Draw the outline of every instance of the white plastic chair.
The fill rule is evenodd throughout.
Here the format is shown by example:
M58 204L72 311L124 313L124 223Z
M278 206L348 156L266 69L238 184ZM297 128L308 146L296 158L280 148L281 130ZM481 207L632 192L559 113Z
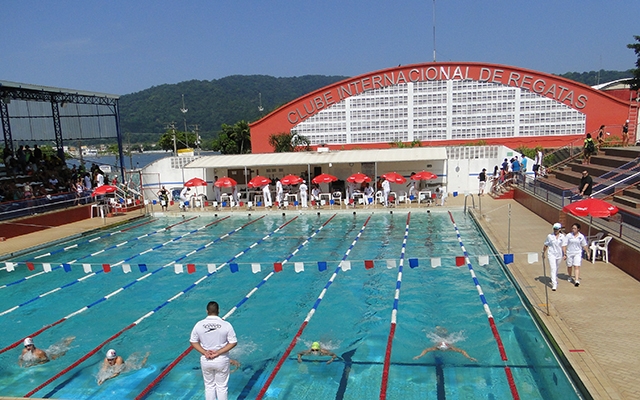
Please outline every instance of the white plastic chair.
M592 257L592 263L595 263L596 255L597 257L598 252L602 252L602 260L608 264L608 247L609 243L612 239L612 236L607 236L600 240L593 242L590 246L591 253Z

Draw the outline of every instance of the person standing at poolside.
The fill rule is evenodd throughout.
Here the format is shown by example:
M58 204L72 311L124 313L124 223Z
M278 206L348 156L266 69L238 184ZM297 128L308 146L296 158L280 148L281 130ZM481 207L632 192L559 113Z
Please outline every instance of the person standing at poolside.
M272 206L272 201L270 189L269 184L265 184L262 188L264 204L265 207L268 208Z
M389 205L390 183L386 177L382 183L383 196L384 202L384 206L386 207L390 206Z
M562 227L560 223L553 223L553 233L549 234L545 240L542 252L542 258L545 259L545 252L546 252L549 263L552 287L553 292L557 290L557 273L558 265L564 256L563 244L564 246L564 235L561 231Z
M299 188L300 197L301 203L302 208L308 208L308 187L306 184L306 180L303 180L300 185Z
M196 323L191 333L190 339L190 343L192 347L202 354L200 359L201 367L205 388L205 396L206 400L227 400L228 396L228 391L229 367L230 363L228 353L232 349L237 345L237 341L236 334L231 324L218 316L219 312L219 306L217 302L212 301L207 304L207 317Z
M486 170L484 167L481 172L478 176L479 182L479 190L478 195L481 196L485 193L484 192L486 184L487 177L486 176Z
M219 187L214 184L218 181L218 176L214 176L213 188L214 196L214 200L219 204L220 204L221 196L221 191Z
M337 355L330 351L322 348L321 347L319 342L313 342L310 349L300 352L299 352L297 356L299 364L302 362L302 356L308 355L323 356L329 356L332 358L325 363L328 364L332 363L337 357Z
M283 205L283 195L284 195L282 182L281 182L279 178L276 178L276 185L275 183L276 189L276 201L278 208L282 207Z
M571 233L565 235L563 246L563 251L566 256L566 261L568 273L568 281L572 283L577 287L580 285L580 269L583 249L589 259L589 250L585 236L580 231L580 224L574 223L572 226ZM572 275L573 270L575 267L575 281Z

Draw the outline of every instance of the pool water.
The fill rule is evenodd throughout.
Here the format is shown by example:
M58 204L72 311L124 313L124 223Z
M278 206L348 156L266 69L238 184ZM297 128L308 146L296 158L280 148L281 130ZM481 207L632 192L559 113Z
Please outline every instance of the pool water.
M21 261L14 272L0 271L0 287L42 271L42 263L70 263L70 273L61 268L0 289L0 313L17 308L0 316L0 349L7 346L63 318L69 318L34 337L36 346L44 349L66 337L76 336L64 357L28 369L17 366L22 344L0 354L0 395L22 397L149 312L156 310L73 368L34 393L33 397L72 398L136 398L164 368L189 347L189 335L194 323L206 316L206 302L214 300L221 305L221 317L237 304L272 271L274 262L284 262L283 271L273 275L228 318L238 334L238 346L229 354L242 364L229 379L229 399L252 399L257 396L365 222L366 227L347 255L351 270L339 270L296 345L264 393L267 399L379 399L384 361L407 218L406 211L350 214L310 213L236 215L226 218L201 215L191 220L164 216L142 225L140 221L112 229L112 235L102 231L7 261ZM513 398L504 368L510 367L520 399L563 399L580 398L505 274L502 265L472 221L459 212L453 214L509 358L503 362L477 290L466 266L456 267L455 257L463 255L448 213L411 212L386 399L500 399ZM197 352L192 352L151 389L147 398L170 399L205 398ZM125 358L138 359L149 353L147 362L97 386L97 376L107 350L112 347ZM478 362L451 351L432 351L416 361L412 358L435 343L429 338L439 326L460 337L456 344ZM326 357L305 357L300 364L295 354L308 348L314 340L340 357L329 365ZM113 266L110 273L101 272L103 263L113 265L125 260L132 272L124 274L122 264ZM219 270L192 287L214 264ZM82 264L90 264L96 274L87 278ZM143 279L138 264L145 264L151 274ZM480 255L489 255L489 265L477 265ZM176 275L173 263L183 264L185 272ZM294 272L294 262L304 263L304 272ZM196 273L187 274L187 263L195 263ZM374 269L365 269L365 260L374 260ZM408 259L417 259L419 266L410 269ZM433 258L440 258L442 266L432 268ZM318 271L318 261L327 263L326 271ZM33 262L37 270L28 271L25 261ZM252 273L252 264L259 264L262 272ZM231 273L229 263L237 264L238 273ZM106 300L97 301L125 286ZM35 297L67 285L43 297Z

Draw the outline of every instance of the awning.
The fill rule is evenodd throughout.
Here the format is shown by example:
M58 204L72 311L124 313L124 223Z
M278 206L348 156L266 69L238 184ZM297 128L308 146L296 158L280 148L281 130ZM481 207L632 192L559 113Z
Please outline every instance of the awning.
M379 149L334 151L324 152L304 152L270 153L234 155L219 155L202 157L186 165L185 168L232 168L278 166L321 165L331 163L336 164L359 163L378 162L376 163L396 162L425 161L447 160L446 147L421 147L419 148Z

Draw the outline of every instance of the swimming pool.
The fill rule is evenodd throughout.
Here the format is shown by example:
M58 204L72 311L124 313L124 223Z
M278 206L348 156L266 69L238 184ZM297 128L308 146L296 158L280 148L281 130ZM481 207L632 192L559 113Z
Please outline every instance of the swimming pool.
M73 398L135 398L187 348L192 324L205 316L205 304L212 299L221 304L221 315L240 305L227 319L234 325L240 343L230 354L243 365L229 378L229 398L254 399L261 393L268 399L380 399L394 297L399 286L397 319L386 384L387 399L448 398L513 398L507 368L521 399L580 398L502 270L501 264L473 223L461 213L452 214L491 313L508 359L503 360L482 303L466 264L456 267L456 257L463 255L453 223L446 212L396 212L392 213L296 213L190 217L186 219L166 217L104 231L18 257L15 272L0 272L0 303L0 348L4 349L48 325L58 323L33 338L38 347L45 348L67 336L76 336L67 353L55 361L25 369L16 364L22 345L0 353L0 385L2 396L23 396L37 388L34 397ZM204 397L198 356L192 351L149 391L148 398L187 399ZM107 349L114 348L124 357L149 353L148 362L98 386L95 380ZM452 351L433 351L416 361L412 358L435 343L430 339L437 327L444 327L459 340L454 344L479 361L474 362ZM330 364L309 358L298 364L296 353L306 349L315 340L341 357ZM21 281L43 269L43 263L50 264L54 271ZM488 265L479 266L478 256L488 255ZM284 271L269 275L280 261ZM185 273L175 274L175 263L181 265ZM187 263L195 265L195 272L189 275ZM34 271L29 271L24 261L33 262ZM125 264L131 268L130 274L122 271ZM403 264L400 284L397 270ZM89 265L95 276L83 271ZM112 272L102 272L107 263ZM244 299L258 284L260 288Z

